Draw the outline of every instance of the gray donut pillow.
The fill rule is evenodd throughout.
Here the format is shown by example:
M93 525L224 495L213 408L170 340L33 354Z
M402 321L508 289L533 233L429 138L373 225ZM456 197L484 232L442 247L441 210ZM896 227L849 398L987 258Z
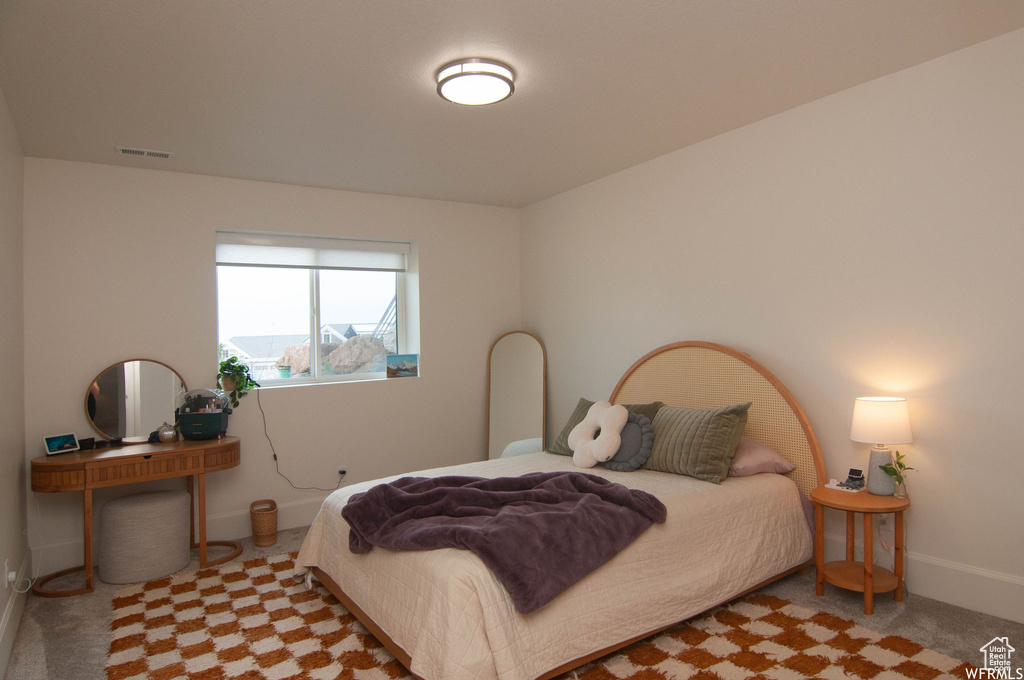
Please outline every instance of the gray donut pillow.
M650 419L640 414L631 413L620 434L621 444L618 450L612 458L602 463L605 468L616 471L632 471L638 469L647 461L651 454L654 437L654 431Z

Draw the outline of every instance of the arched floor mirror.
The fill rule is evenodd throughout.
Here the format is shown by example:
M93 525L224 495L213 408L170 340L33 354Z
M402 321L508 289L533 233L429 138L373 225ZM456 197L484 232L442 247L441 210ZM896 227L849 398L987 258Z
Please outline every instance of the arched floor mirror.
M488 389L488 459L538 452L544 449L546 417L546 351L540 340L529 332L513 331L499 337L492 346L489 354Z

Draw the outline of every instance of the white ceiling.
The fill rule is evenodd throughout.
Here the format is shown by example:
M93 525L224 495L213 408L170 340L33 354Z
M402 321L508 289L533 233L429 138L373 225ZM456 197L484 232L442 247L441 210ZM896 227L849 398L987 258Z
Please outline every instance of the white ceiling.
M0 0L0 80L26 155L518 207L529 204L647 160L816 99L1024 26L1022 0L192 0ZM510 100L485 107L462 107L443 101L435 92L434 71L448 60L483 55L511 63L517 72L516 92ZM116 144L175 152L172 160L123 157L115 152Z

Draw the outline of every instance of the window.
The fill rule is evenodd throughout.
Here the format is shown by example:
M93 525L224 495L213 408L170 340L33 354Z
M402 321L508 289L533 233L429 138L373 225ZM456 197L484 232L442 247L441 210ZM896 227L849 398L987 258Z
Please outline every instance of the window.
M382 242L218 231L216 246L219 359L237 355L250 368L255 380L262 384L293 384L384 377L386 355L417 352L410 344L410 326L415 326L415 314L409 315L406 303L407 262L411 248L409 243Z

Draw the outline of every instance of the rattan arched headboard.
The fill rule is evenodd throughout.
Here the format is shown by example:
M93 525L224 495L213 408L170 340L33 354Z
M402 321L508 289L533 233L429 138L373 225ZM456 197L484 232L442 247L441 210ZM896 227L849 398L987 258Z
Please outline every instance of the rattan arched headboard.
M618 382L610 398L611 403L643 403L659 400L669 405L684 408L707 408L752 401L744 434L770 446L797 466L789 475L805 494L825 482L825 473L820 447L803 410L787 388L766 368L746 354L725 346L707 342L687 341L663 346L650 352L632 365Z

